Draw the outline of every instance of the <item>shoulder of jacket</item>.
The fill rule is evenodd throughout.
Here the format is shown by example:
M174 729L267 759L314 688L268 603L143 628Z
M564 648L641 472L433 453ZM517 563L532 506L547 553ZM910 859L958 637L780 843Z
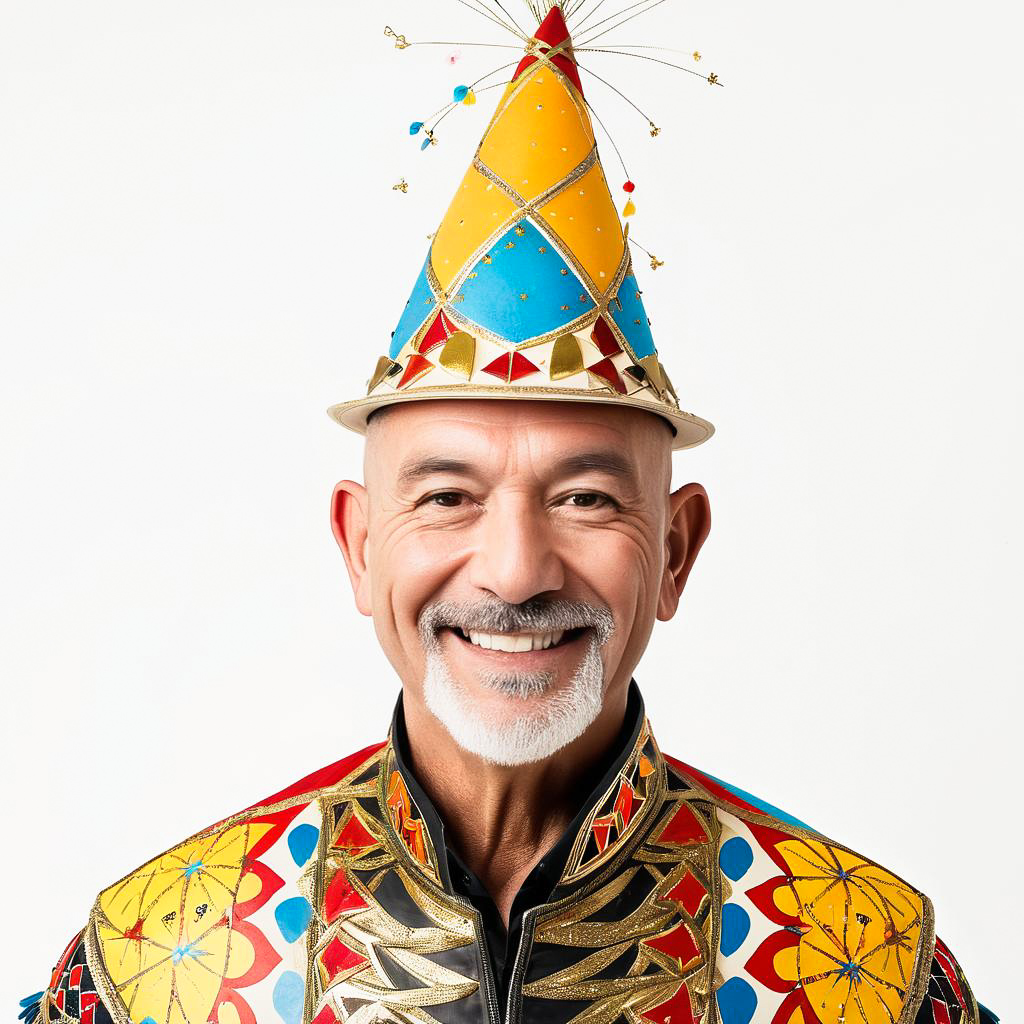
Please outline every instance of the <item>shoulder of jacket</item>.
M819 833L800 820L751 794L666 755L669 770L713 805L720 827L718 856L723 905L719 939L717 1000L723 1024L741 1021L819 1024L874 1024L877 1019L902 1024L913 1021L926 993L935 945L933 910L929 898L890 870Z
M39 1022L91 1024L183 1024L196 1020L218 1024L255 1024L251 997L269 984L272 991L293 970L300 939L313 916L311 879L323 825L319 797L373 776L381 742L349 755L182 841L104 889L96 899L86 927L64 953L41 1000Z

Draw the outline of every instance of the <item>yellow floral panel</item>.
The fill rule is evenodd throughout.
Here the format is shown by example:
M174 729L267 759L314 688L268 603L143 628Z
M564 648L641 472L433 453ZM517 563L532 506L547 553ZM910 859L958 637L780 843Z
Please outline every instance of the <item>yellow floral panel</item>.
M593 130L588 113L564 78L544 64L537 63L510 85L481 143L478 158L522 197L532 200L559 182L584 160L594 146Z
M782 950L775 956L775 967L781 977L798 976L811 1005L822 1020L844 1020L849 1024L872 1024L880 1019L898 1019L914 976L916 954L924 925L924 903L921 895L883 868L856 855L816 840L785 840L776 847L793 873L791 885L801 910L799 916L805 927L794 961Z
M151 1018L169 1024L195 1024L209 1020L223 977L241 977L255 958L251 943L232 931L232 910L236 902L247 853L272 826L244 824L186 842L139 869L131 876L100 894L94 916L96 934L107 975L135 1023Z

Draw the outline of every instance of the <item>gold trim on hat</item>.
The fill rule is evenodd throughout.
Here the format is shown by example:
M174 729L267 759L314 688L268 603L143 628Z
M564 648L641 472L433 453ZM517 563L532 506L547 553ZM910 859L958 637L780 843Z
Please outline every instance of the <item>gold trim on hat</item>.
M534 399L543 401L594 402L617 405L649 412L668 420L676 434L672 446L673 450L681 450L701 444L712 436L715 428L710 422L697 415L677 408L655 398L643 399L637 392L623 396L615 392L599 391L543 385L498 384L494 385L455 382L449 385L429 385L402 391L388 391L332 405L327 413L339 424L360 434L365 434L367 419L373 411L390 405L415 401L446 399Z

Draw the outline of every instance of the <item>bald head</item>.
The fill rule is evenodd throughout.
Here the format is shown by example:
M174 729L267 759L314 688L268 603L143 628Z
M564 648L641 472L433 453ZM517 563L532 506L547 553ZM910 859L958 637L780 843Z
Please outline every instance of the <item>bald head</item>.
M582 729L580 716L613 714L624 705L626 689L657 618L670 619L709 526L707 495L697 483L670 492L672 428L658 415L609 403L551 400L459 399L405 401L376 414L368 426L365 454L365 485L343 480L336 488L332 513L335 535L344 553L360 610L372 616L379 640L404 683L407 714L426 722L435 713L452 736L478 736L480 724L500 746L509 735L563 742L561 728ZM550 712L558 727L546 733L538 724ZM494 633L515 634L515 639L487 639ZM573 711L565 720L555 713L558 709Z

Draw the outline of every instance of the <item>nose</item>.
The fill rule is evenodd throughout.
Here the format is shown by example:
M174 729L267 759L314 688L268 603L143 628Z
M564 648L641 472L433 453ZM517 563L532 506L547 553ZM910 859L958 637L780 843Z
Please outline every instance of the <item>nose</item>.
M565 567L555 545L555 540L543 509L524 497L506 497L490 502L479 524L469 577L472 586L490 592L507 603L518 604L544 593L561 590L565 581Z

